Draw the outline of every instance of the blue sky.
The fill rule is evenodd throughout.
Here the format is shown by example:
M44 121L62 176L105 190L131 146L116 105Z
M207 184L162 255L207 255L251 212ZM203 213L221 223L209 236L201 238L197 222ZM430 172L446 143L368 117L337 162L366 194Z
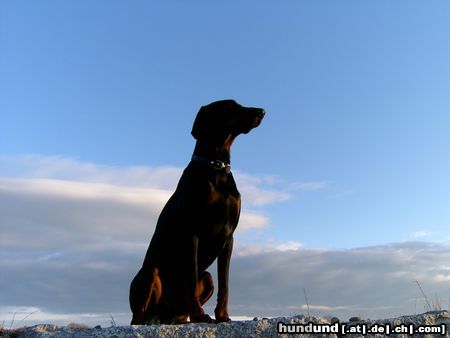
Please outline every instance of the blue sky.
M450 97L450 25L448 21L449 4L443 0L430 3L410 1L387 2L275 1L230 1L223 5L208 2L82 1L5 1L0 4L0 142L3 213L1 221L4 253L3 269L17 279L31 265L62 263L48 269L67 278L65 264L90 264L87 259L80 263L60 246L51 245L43 234L61 226L67 239L83 230L89 238L111 236L95 266L105 272L112 261L106 253L121 244L126 261L135 264L121 271L124 286L140 263L159 211L193 152L194 140L189 133L199 106L224 98L233 98L244 105L264 107L268 113L260 127L234 142L231 162L243 197L242 231L237 234L236 269L236 292L245 296L245 270L237 269L252 256L258 269L265 270L261 256L273 252L292 262L294 255L299 263L310 254L329 268L331 253L354 255L372 261L373 250L383 252L383 258L439 251L432 273L422 275L423 283L445 300L449 297L450 193ZM3 317L18 307L39 308L45 320L59 320L56 313L87 313L83 308L56 301L46 309L38 300L24 299L19 291L0 303L10 306ZM317 314L364 312L363 299L348 295L327 305L326 291L316 293ZM386 303L373 316L411 312L416 289L412 287L403 308L387 311L390 300L389 282L381 293ZM245 307L234 306L239 316L268 315L257 309L258 301L250 297ZM302 292L302 278L313 280L310 285L320 285L326 278L317 271L303 271L298 286ZM290 307L275 294L266 303L282 316ZM121 298L109 312L126 313L128 304ZM410 283L420 271L410 265L403 283ZM29 231L39 231L35 243L21 244ZM53 202L73 217L55 217ZM121 220L108 233L104 220ZM125 241L123 232L137 233ZM114 202L105 192L118 194ZM69 295L61 288L61 300ZM342 270L349 266L342 258ZM276 281L261 287L274 287ZM91 286L95 292L100 282Z

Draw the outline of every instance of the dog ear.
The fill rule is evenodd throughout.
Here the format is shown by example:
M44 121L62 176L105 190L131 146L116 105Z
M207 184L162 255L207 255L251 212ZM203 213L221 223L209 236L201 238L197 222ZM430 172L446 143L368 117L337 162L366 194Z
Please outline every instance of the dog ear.
M196 116L191 133L192 136L197 140L199 140L208 136L207 134L208 130L208 122L209 118L206 106L202 106Z
M226 124L225 116L227 111L222 108L224 107L217 107L217 103L220 103L220 101L204 106L202 106L196 116L191 133L194 138L198 141L208 142L214 144L218 144L226 139L226 138L230 133L230 131Z

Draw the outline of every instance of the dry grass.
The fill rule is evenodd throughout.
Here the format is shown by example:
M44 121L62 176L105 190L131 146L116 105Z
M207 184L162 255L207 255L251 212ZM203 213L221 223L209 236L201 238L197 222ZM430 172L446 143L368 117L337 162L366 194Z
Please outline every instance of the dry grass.
M307 313L309 317L310 315L310 311L309 304L306 291L306 288L303 289L304 293L304 296L307 307Z
M0 337L9 338L14 338L19 337L20 334L23 329L24 328L10 329L5 329L2 323L0 326Z
M424 308L426 312L435 311L439 311L443 310L442 303L439 297L436 294L431 300L431 302L425 293L421 285L418 280L414 280L417 285L424 299L425 303Z

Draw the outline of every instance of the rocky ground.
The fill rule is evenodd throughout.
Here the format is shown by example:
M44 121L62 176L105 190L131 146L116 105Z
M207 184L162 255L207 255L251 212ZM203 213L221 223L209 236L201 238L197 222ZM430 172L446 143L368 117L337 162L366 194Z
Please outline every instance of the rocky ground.
M0 337L52 337L56 338L69 337L188 337L200 337L204 338L221 337L338 337L351 337L450 337L450 314L446 311L435 311L413 316L406 316L382 320L364 320L358 317L354 317L344 323L337 318L322 318L302 315L291 317L283 317L268 319L255 319L251 321L236 321L228 323L214 324L155 325L151 326L114 326L106 328L97 327L93 328L88 328L72 325L65 327L59 327L55 325L44 324L13 330L6 330L0 331ZM280 335L278 331L285 333Z

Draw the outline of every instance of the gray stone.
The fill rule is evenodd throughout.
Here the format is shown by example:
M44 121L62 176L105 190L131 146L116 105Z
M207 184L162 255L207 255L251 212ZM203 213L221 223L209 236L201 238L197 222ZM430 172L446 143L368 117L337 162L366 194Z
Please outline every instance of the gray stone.
M139 337L172 337L176 338L199 337L205 338L228 337L247 337L251 338L261 337L265 338L280 337L277 331L278 323L307 325L311 322L317 324L332 324L333 319L299 315L292 317L284 317L244 321L235 321L226 323L212 324L155 325L143 326L114 326L107 328L79 328L59 327L55 325L42 324L17 330L3 330L0 335L4 337L9 336L40 338L50 337L54 338L85 337L101 338L106 337L124 337L128 338ZM413 316L405 316L396 318L380 320L364 320L363 323L369 327L375 324L391 325L412 324L416 327L420 325L439 325L446 326L450 331L450 314L446 311L436 311ZM309 337L314 338L323 337L338 338L336 334L301 333L294 336L301 338ZM380 335L374 335L350 334L349 337L368 338L380 337ZM403 335L392 334L388 337L396 338L407 337ZM411 337L423 337L425 336L416 334ZM446 332L448 338L450 332Z

